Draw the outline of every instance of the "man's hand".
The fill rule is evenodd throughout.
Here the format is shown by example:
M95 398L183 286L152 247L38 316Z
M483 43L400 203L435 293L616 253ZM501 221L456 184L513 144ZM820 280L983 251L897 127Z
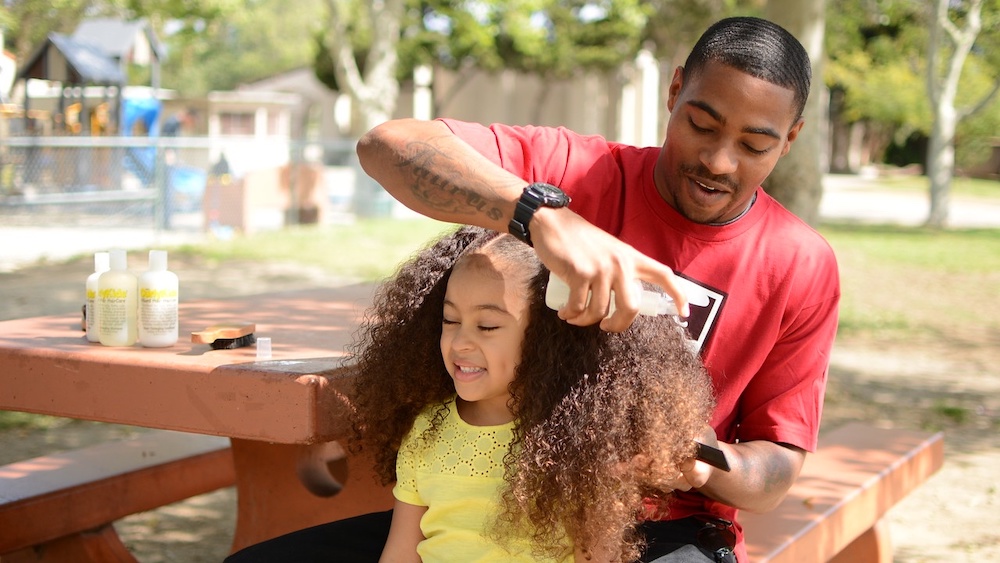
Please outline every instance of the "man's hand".
M653 467L650 459L643 454L633 459L633 469L645 476L644 480L649 486L665 492L677 490L686 491L699 488L705 485L713 475L717 469L711 465L692 456L684 459L678 467ZM713 429L707 424L702 435L694 438L694 440L703 444L717 448L720 446Z
M686 296L681 289L672 270L590 223L567 208L541 208L535 214L530 224L533 243L542 262L556 275L570 286L568 302L559 312L560 317L573 325L584 326L600 322L602 329L618 333L628 328L637 315L641 298L635 281L640 279L661 287L674 301L682 317L690 315ZM615 294L614 313L607 318L612 290Z

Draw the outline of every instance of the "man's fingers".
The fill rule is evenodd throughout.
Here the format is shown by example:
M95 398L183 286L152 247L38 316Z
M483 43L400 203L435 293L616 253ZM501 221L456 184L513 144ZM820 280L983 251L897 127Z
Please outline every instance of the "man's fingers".
M668 295L672 298L680 316L685 318L690 316L690 307L687 296L680 284L679 278L674 274L673 270L652 259L640 254L640 258L637 262L637 275L642 279L658 286Z

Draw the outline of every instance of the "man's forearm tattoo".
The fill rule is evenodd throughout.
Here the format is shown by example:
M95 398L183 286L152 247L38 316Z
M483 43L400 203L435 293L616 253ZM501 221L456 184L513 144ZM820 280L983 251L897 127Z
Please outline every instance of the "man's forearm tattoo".
M412 179L410 190L417 199L434 209L445 212L470 215L481 214L493 220L499 219L504 215L496 201L489 200L471 190L458 185L464 177L461 171L463 165L428 142L416 141L408 145L408 157L398 165L403 176Z

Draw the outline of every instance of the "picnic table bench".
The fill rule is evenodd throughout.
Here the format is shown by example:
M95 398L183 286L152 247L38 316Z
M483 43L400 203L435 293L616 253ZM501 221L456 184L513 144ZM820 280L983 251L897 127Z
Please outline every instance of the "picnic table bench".
M159 430L151 430L132 439L109 442L0 466L0 559L3 563L80 562L136 562L121 542L112 525L118 519L232 485L236 482L228 438Z
M135 438L37 458L0 467L0 559L4 563L71 561L134 562L112 527L114 520L234 484L234 474L228 441L223 438L154 430ZM752 563L820 562L851 563L892 563L892 547L884 514L893 506L936 472L943 463L943 435L907 430L877 428L853 422L823 435L817 452L809 455L798 479L779 508L765 514L741 514Z
M892 563L893 555L885 513L941 468L943 461L943 435L902 429L883 429L860 423L850 423L821 435L818 451L808 455L801 473L784 500L775 510L764 514L741 513L739 520L743 526L750 560L754 563L809 563L813 562L860 563Z

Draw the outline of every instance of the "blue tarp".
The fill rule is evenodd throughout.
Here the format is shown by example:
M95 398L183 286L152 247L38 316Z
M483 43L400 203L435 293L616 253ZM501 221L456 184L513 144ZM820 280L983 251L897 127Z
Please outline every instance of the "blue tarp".
M159 135L159 116L162 111L162 104L159 100L151 98L139 98L137 99L125 99L123 103L123 121L121 130L123 136L131 136L134 127L137 122L142 123L151 138Z

